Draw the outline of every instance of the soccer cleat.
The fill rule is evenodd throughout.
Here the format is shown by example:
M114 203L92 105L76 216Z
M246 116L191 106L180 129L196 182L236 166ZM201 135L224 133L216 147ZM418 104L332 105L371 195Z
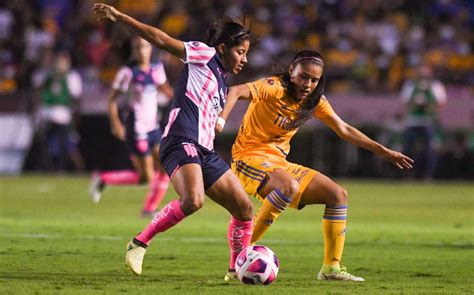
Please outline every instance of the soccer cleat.
M348 281L361 282L365 281L363 278L355 276L347 272L346 268L344 267L340 267L340 269L330 273L323 273L321 270L318 274L317 279L320 280L331 280Z
M103 189L104 191L105 185L102 181L99 173L93 173L91 181L89 187L89 191L91 198L94 203L99 203L101 198L102 193Z
M230 282L238 279L237 275L235 271L236 270L230 270L225 274L224 279L225 282Z
M128 243L127 246L127 251L125 259L125 263L126 265L134 274L139 275L142 273L142 265L145 253L146 253L146 248L142 246L137 244L139 242L138 241L134 239Z

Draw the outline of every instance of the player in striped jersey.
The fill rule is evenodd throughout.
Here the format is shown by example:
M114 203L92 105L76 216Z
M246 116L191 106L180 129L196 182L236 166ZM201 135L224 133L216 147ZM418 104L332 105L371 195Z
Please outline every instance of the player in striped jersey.
M160 150L160 158L180 199L174 200L160 210L152 222L128 244L128 250L126 256L126 265L137 275L141 274L143 260L146 249L155 235L167 230L202 207L206 195L229 211L231 218L228 234L228 238L233 262L241 250L249 244L252 233L252 204L242 187L238 179L227 164L217 154L213 148L215 122L226 102L227 89L226 78L227 73L236 74L240 72L247 62L247 54L250 44L249 31L239 24L231 20L217 22L209 29L207 44L195 41L185 42L175 39L159 29L144 24L120 12L113 7L105 4L94 4L94 10L100 20L107 19L124 24L154 45L181 59L185 64L175 91L168 122L163 134Z
M337 116L324 95L323 61L319 52L306 50L298 53L294 58L288 72L251 83L231 87L227 98L228 102L220 116L224 122L237 99L251 100L232 149L232 169L236 173L248 194L257 197L263 204L254 219L254 230L251 243L258 241L287 207L301 209L307 205L316 204L326 205L323 217L323 227L325 247L323 265L317 279L322 280L364 281L363 279L349 273L340 264L345 240L348 196L346 190L326 176L310 168L288 162L286 157L290 149L290 140L296 133L299 127L312 117L319 119L331 128L340 137L350 143L373 152L391 162L400 169L411 168L413 161L401 153L391 150L372 140ZM235 275L231 271L225 276L226 280L234 279ZM223 124L218 124L215 132L221 132Z
M100 200L102 192L106 185L124 185L148 183L149 188L142 211L142 217L152 216L168 188L169 179L159 163L159 144L161 139L162 131L159 125L157 116L159 95L166 96L171 99L173 92L167 81L165 70L161 62L151 62L152 52L152 45L147 41L136 36L132 40L132 60L126 65L120 68L112 84L112 91L109 97L109 116L112 134L126 143L128 149L131 155L131 161L136 170L105 171L94 173L90 188L91 199L97 204ZM118 114L117 98L122 94L128 97L128 115L123 125Z

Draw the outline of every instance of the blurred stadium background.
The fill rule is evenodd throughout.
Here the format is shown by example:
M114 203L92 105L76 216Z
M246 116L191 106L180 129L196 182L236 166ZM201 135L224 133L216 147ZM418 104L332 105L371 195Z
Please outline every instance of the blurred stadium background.
M386 145L401 151L405 108L399 99L403 82L414 78L420 66L426 64L432 67L435 78L443 82L447 92L447 103L439 114L435 148L438 158L433 177L440 179L473 179L474 175L474 35L474 1L460 0L413 1L405 0L366 0L230 1L203 1L115 0L106 2L146 23L155 25L174 36L184 40L204 40L206 28L217 17L224 15L235 17L245 16L247 22L252 21L252 31L257 41L249 52L249 63L242 74L231 80L230 84L253 80L285 68L295 52L304 48L319 49L325 58L328 85L326 94L338 114L344 119ZM107 114L107 98L114 75L131 53L127 41L130 34L123 26L97 22L91 11L93 0L17 0L0 2L0 161L0 173L15 174L25 171L47 171L54 170L46 155L39 117L40 91L35 85L35 78L51 68L54 55L58 52L69 52L72 58L72 66L82 77L83 90L77 105L74 126L78 136L79 150L87 170L124 168L130 166L125 146L110 135ZM304 127L293 143L291 159L337 177L403 177L397 171L370 154L347 145L319 123L314 122ZM217 139L217 149L228 160L231 145L246 105L241 103L228 122L226 133ZM176 59L157 51L156 56L164 62L171 85L175 83L182 64ZM74 166L70 163L60 170L74 171Z

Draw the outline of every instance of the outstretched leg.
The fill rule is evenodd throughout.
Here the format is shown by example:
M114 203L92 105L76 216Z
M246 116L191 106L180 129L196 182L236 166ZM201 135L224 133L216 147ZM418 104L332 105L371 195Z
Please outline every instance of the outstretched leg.
M126 258L126 265L137 275L141 274L142 268L143 258L145 254L145 250L156 235L167 230L180 222L186 217L198 210L203 206L205 197L204 192L204 187L201 166L197 164L191 163L180 167L174 175L171 181L180 198L169 203L160 210L150 224L129 243Z

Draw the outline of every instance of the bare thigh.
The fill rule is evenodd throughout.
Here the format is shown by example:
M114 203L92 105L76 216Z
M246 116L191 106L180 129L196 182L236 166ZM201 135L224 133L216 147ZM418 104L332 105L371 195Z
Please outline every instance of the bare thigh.
M226 209L232 216L241 221L247 221L252 219L252 203L249 197L248 197L236 175L229 169L229 170L220 177L205 193L214 201Z
M321 173L314 176L307 188L303 192L300 201L300 205L323 204L334 206L347 204L347 191L343 187L336 183L328 177Z

